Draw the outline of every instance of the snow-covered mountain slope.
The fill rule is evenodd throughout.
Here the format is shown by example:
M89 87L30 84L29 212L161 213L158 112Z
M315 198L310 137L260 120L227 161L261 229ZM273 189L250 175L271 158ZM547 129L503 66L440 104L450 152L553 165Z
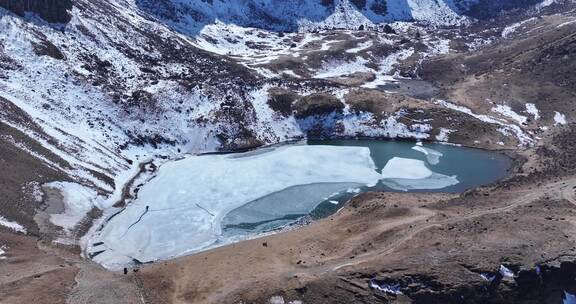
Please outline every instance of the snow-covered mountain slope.
M143 10L169 23L182 32L195 36L205 26L217 22L277 31L311 31L319 29L356 29L384 22L403 21L418 21L439 25L454 25L461 24L467 20L468 16L479 17L493 16L501 11L536 4L538 0L521 1L511 0L502 1L460 0L323 0L275 1L235 0L229 1L215 0L211 1L199 0L136 0L136 4Z
M19 119L4 112L1 120L23 131L69 163L73 169L59 168L77 178L107 192L114 192L138 168L138 163L151 155L147 147L171 147L178 142L181 150L198 151L215 150L220 144L217 138L238 138L232 145L243 146L242 139L256 140L251 126L258 125L249 97L258 79L230 62L200 52L186 40L160 24L153 23L140 15L137 9L125 2L91 1L76 1L71 20L65 24L48 24L33 15L22 19L0 8L0 57L3 68L0 72L0 96L25 112L38 124L46 135L42 135L25 125L19 124ZM164 148L167 153L177 149ZM114 182L102 176L113 178Z

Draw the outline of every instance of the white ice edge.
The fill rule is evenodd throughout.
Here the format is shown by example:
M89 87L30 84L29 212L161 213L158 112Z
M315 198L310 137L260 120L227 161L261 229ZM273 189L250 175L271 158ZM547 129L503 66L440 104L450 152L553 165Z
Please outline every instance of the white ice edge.
M382 183L392 189L401 191L418 190L430 190L441 189L458 184L459 182L456 176L449 176L433 172L425 166L425 162L420 160L395 157L388 162L382 171Z

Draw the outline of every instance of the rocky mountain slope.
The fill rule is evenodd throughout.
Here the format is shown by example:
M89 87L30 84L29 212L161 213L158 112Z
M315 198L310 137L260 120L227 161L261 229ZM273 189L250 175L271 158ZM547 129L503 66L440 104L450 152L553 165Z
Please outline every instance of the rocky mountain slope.
M293 1L261 1L245 0L223 1L205 1L199 0L177 1L166 0L160 1L138 0L137 4L140 8L161 19L168 21L181 31L191 34L196 34L205 26L213 23L218 20L224 23L231 23L245 27L252 27L277 31L309 31L315 29L348 29L355 30L362 26L369 26L385 22L402 21L418 21L441 25L452 25L464 23L469 17L478 18L487 18L497 15L500 11L526 7L542 2L537 0L527 1L491 1L469 0L443 0L439 1L421 0L315 0Z
M573 1L339 0L264 1L128 0L20 1L0 0L0 163L6 172L0 180L0 230L39 236L51 243L80 244L83 249L90 249L90 228L114 213L130 198L135 174L150 169L150 165L191 153L238 150L304 138L348 137L395 138L438 141L492 149L523 149L538 145L541 139L574 120L573 59L574 5ZM79 205L61 203L79 201Z
M34 0L30 1L8 0L0 0L0 6L20 16L23 16L27 13L35 13L43 19L49 22L60 23L64 23L69 21L71 16L68 10L72 9L73 4L71 0L64 0L60 1L56 0L42 0L38 1Z

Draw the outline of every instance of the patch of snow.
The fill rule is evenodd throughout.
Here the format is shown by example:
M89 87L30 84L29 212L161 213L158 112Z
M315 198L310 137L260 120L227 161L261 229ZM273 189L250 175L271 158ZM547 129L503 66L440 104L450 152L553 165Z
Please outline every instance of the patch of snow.
M356 193L356 194L361 192L361 189L357 188L351 188L349 189L345 192L350 193Z
M474 38L471 42L467 42L466 45L469 49L471 51L477 50L481 47L485 45L487 45L493 42L493 39L491 38Z
M501 35L503 38L507 38L512 34L517 31L518 28L527 23L530 22L537 20L537 19L533 17L519 22L518 22L504 28Z
M5 257L6 252L5 250L7 249L5 245L0 245L0 260L6 259L6 255Z
M442 100L437 100L436 103L450 109L464 113L484 122L501 126L499 130L503 135L509 136L513 135L517 138L521 146L528 146L533 144L534 140L527 135L519 126L512 124L508 124L502 121L490 116L481 114L475 114L468 108L461 106Z
M292 138L302 137L303 133L295 118L292 116L286 117L282 117L272 110L268 104L268 96L267 92L269 87L265 86L261 89L252 91L250 94L252 98L252 104L254 108L256 116L256 121L254 124L257 130L264 130L275 135L277 143L278 142L286 141Z
M515 112L507 105L497 105L496 107L492 108L492 112L498 113L502 115L510 118L521 124L522 124L526 123L527 119L527 117L520 115Z
M483 273L479 275L485 280L489 282L493 282L496 277L497 276L487 273Z
M526 106L526 112L530 114L534 117L535 120L538 120L540 117L539 111L536 106L536 105L531 103L527 103Z
M46 184L45 187L56 189L63 195L64 212L60 214L50 214L50 222L67 230L71 230L95 207L101 209L108 207L104 205L105 200L97 194L98 193L94 190L76 183L66 182L51 182L53 183Z
M52 241L52 242L56 244L60 244L70 246L77 245L78 243L75 239L71 238L68 238L60 237L56 239Z
M301 78L301 76L300 76L293 71L291 70L284 70L280 73L283 74L284 74L290 77L299 78Z
M364 85L366 87L374 88L378 85L385 84L389 78L393 74L395 66L402 61L407 59L412 56L415 52L413 48L409 48L411 49L401 50L386 57L381 60L378 65L380 70L378 75L376 75L376 79L371 83Z
M504 277L513 278L515 275L513 271L503 265L500 265L500 269L499 270L500 274Z
M559 28L561 28L565 26L567 26L571 24L575 24L576 22L576 20L571 20L573 21L568 21L560 24L556 27Z
M346 50L346 53L357 53L369 48L373 45L373 41L371 40L368 41L360 43L354 48L353 48Z
M554 121L556 126L559 125L565 125L567 124L566 117L565 115L559 112L555 112Z
M326 78L339 77L353 74L357 72L373 72L373 70L369 68L365 65L368 61L362 57L358 57L355 61L347 62L331 61L323 64L321 68L313 78Z
M401 289L401 287L399 283L387 284L389 283L380 283L372 278L369 283L370 288L386 293L391 294L398 295L402 294Z
M430 137L429 133L432 129L431 125L427 124L415 124L408 126L398 120L405 115L405 112L401 110L381 120L379 124L377 123L376 119L372 113L364 113L345 116L342 120L342 124L344 125L344 136L355 136L360 133L366 136L377 137L400 138L425 139Z
M545 0L540 3L536 5L537 10L538 9L541 9L549 6L557 2L557 0Z
M14 231L19 232L26 234L27 232L24 226L16 222L7 220L7 219L0 215L0 226L10 229Z
M448 142L449 140L449 135L454 132L456 131L454 130L453 130L445 128L440 128L439 134L436 136L436 140L442 142Z
M432 41L428 44L430 51L431 54L446 54L450 53L450 40L448 39L440 39Z
M364 84L363 87L370 88L376 88L389 82L394 81L393 72L396 65L400 62L407 59L412 56L415 52L413 48L409 48L411 49L402 50L385 57L378 63L379 71L376 75L376 79L374 81Z
M35 181L32 181L23 186L22 191L27 195L33 199L36 203L40 203L42 202L44 198L44 194L41 187L40 183Z

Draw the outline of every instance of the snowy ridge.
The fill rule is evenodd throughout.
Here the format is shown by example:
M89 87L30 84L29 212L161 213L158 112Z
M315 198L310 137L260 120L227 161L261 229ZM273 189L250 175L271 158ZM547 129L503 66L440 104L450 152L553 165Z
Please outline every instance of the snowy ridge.
M481 0L371 0L361 1L339 0L302 0L298 1L248 0L215 1L193 0L169 0L165 1L143 0L135 0L136 5L142 10L157 17L176 29L193 37L197 36L204 26L219 22L245 27L251 27L280 32L313 31L328 29L346 29L355 30L363 26L364 28L387 22L402 21L415 21L440 26L465 24L470 22L469 16L475 5L480 4ZM496 13L508 6L493 2L489 2L487 8L489 12ZM551 0L546 0L537 7L541 7L552 4ZM510 7L522 5L511 3Z
M319 29L352 29L367 28L374 25L374 23L355 8L349 0L336 0L333 13L320 22L315 22L305 19L298 22L299 31L307 32Z

